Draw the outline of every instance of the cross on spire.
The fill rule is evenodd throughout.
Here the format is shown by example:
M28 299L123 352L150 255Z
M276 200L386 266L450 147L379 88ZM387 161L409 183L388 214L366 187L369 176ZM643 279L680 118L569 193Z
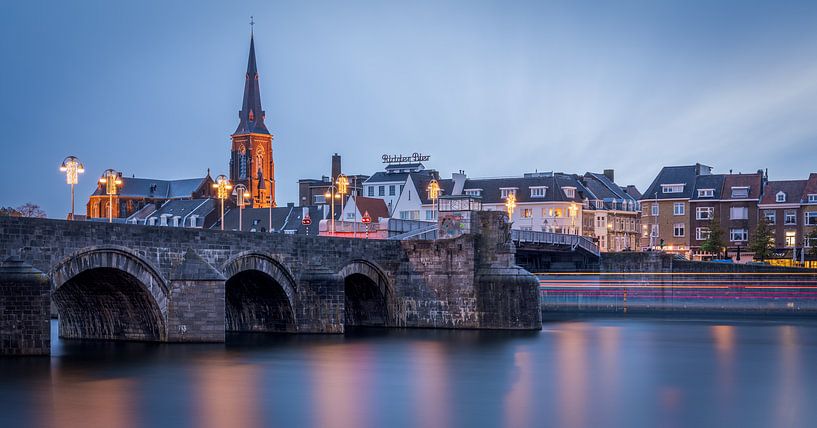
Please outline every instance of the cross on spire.
M253 34L254 24L254 19L252 15L250 18L251 31L251 35Z

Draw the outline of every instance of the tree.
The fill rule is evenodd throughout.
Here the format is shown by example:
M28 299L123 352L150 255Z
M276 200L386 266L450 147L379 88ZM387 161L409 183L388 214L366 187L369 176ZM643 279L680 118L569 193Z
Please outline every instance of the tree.
M0 207L0 217L20 217L21 215L18 211L11 207Z
M41 209L39 205L29 202L14 209L23 217L42 218L46 218L46 213Z
M769 257L774 246L773 242L774 236L773 231L765 218L761 217L759 221L756 229L749 243L749 249L754 253L754 257L763 261Z
M701 244L701 250L710 253L716 254L716 257L720 257L724 247L726 246L723 231L720 227L720 221L714 217L710 220L709 227L709 235L705 241Z

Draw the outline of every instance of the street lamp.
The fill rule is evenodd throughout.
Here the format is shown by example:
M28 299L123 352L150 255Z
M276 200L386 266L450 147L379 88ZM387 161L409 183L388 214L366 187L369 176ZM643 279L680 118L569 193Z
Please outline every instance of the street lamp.
M74 187L78 182L78 174L85 172L84 166L79 159L74 156L68 156L63 161L60 167L60 171L66 173L66 182L70 185L71 193L71 205L70 220L74 220Z
M344 203L343 196L347 193L348 189L349 181L347 177L343 174L339 174L336 180L337 192L340 196L341 212L341 224L343 230L344 216L343 218Z
M118 188L122 183L120 173L112 169L107 169L103 174L99 180L99 183L105 184L106 188L106 193L109 197L109 205L108 209L109 213L109 223L112 223L112 218L113 195L117 194Z
M328 191L324 194L325 198L329 199L331 206L330 210L331 220L331 235L334 236L336 231L335 228L335 217L334 213L335 199L340 199L341 197L346 191L348 187L348 179L341 174L337 178L336 183L330 184Z
M217 196L221 201L221 230L224 230L224 200L228 198L229 192L233 187L229 180L224 174L218 176L213 184L213 188L217 190Z
M232 194L237 197L237 204L239 207L239 231L243 231L243 209L246 204L246 198L249 198L251 195L247 190L246 186L242 184L239 184L234 187Z
M274 187L274 179L270 178L266 180L270 182L270 191L268 195L269 197L269 223L268 225L269 233L273 232L272 222L273 202L273 194L272 190Z
M513 213L516 207L516 199L515 194L511 193L510 192L506 198L506 201L505 206L508 214L509 222L513 223L512 222Z
M429 183L427 188L429 200L430 198L432 202L432 213L436 213L436 202L439 197L441 189L437 180L433 178ZM437 216L433 214L435 218Z

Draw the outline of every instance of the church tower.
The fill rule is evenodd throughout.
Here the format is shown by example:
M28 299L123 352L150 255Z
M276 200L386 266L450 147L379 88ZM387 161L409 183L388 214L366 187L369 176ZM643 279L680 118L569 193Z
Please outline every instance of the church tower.
M275 194L274 165L272 149L272 137L265 124L265 113L261 106L258 71L257 70L253 36L251 36L248 64L246 73L242 107L239 113L239 123L237 128L231 136L232 144L230 166L230 179L233 185L240 184L245 185L251 195L252 207L259 208L276 207Z

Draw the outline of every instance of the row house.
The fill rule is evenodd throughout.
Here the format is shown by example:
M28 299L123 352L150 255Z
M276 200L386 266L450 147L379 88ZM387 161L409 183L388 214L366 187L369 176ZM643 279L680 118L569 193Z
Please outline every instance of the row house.
M512 228L516 229L585 235L595 240L603 251L624 251L638 248L638 238L640 231L640 215L636 189L632 186L623 188L613 183L613 170L606 170L605 174L587 173L582 175L546 172L527 173L520 177L486 178L467 178L463 170L453 174L451 179L438 179L433 176L409 176L392 212L392 217L407 220L436 221L435 203L429 197L429 186L432 179L436 179L442 195L464 195L480 198L482 210L506 211L506 202L511 194L516 202L512 220Z
M771 225L774 235L775 251L771 263L781 265L799 265L803 263L808 267L817 267L817 258L813 254L812 248L817 246L817 240L811 237L817 228L817 173L812 173L807 180L770 181L765 185L763 197L758 206L760 214Z
M89 199L87 206L87 219L105 218L109 217L108 203L112 203L112 217L124 220L149 205L160 206L168 201L179 200L208 199L215 196L215 192L212 187L213 181L208 171L207 175L200 178L173 180L165 180L145 178L128 177L120 176L121 184L117 186L117 193L111 196L107 195L105 184L97 183L97 187Z

